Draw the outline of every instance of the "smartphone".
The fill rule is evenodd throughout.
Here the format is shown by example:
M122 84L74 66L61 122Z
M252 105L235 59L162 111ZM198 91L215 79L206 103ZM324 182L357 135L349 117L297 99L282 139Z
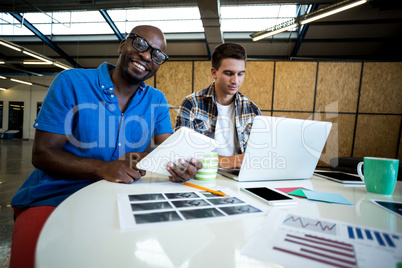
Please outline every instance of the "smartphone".
M243 191L272 206L285 205L296 205L297 201L288 195L267 187L256 187L254 188L241 188Z

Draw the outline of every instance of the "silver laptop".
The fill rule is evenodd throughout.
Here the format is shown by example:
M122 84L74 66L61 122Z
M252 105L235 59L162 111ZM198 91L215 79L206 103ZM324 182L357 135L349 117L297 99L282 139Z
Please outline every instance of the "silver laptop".
M331 122L318 121L266 116L256 116L254 120L241 168L236 170L228 170L220 169L219 173L227 177L237 180L241 182L275 180L306 179L311 178L318 162L332 126Z

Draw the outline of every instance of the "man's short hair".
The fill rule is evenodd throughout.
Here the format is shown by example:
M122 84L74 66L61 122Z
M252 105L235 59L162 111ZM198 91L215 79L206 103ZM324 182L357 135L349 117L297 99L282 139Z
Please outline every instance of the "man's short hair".
M227 58L237 59L240 60L244 60L246 63L247 57L246 51L244 47L238 44L234 43L223 43L223 44L216 46L213 52L211 59L212 67L217 70L220 68L222 61L223 60Z

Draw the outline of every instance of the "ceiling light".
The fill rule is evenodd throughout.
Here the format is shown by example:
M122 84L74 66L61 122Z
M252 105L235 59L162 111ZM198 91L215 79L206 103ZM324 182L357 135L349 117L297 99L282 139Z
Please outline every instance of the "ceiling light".
M35 54L27 51L25 50L24 49L23 53L38 59L44 61L44 62L48 62L50 65L52 62L45 58Z
M0 88L0 90L4 91L8 89L2 88Z
M30 65L48 65L53 64L52 62L48 61L44 62L46 61L23 61L23 64Z
M32 85L32 83L30 82L19 80L15 79L11 78L13 79L9 79L12 81L24 84L28 85Z
M298 26L303 25L308 23L331 15L351 8L368 2L368 0L345 0L310 13L271 27L263 31L258 32L250 35L253 41L257 41L270 36L289 30Z
M8 79L6 77L2 76L0 76L0 79Z
M2 45L10 48L17 51L21 51L21 50L20 48L13 45L9 43L4 41L0 41L1 46Z
M298 24L296 23L294 23L290 25L273 31L268 31L259 35L256 36L252 38L253 41L257 41L273 35L275 35L282 32L289 30L298 26Z
M343 1L323 9L317 11L311 14L308 14L308 18L299 22L303 25L311 22L337 13L354 7L363 4L367 2L369 0L365 0L353 1L351 4L350 2L352 1L348 0L347 1ZM313 15L313 14L317 14L318 15ZM349 3L350 4L348 4L345 3ZM344 4L346 4L346 5L342 5Z
M54 62L53 64L58 67L66 70L71 69L71 67L61 64Z
M4 40L0 38L0 44L11 48L19 51L25 54L35 58L41 60L41 62L36 61L32 61L26 60L28 61L23 61L23 64L38 64L36 65L43 64L48 65L52 64L58 67L65 69L69 69L73 68L69 66L58 62L54 60L35 52L25 48L12 43ZM42 76L44 76L40 74L36 74L34 75ZM2 64L1 60L0 64Z
M1 64L5 64L5 62L1 60L0 63Z

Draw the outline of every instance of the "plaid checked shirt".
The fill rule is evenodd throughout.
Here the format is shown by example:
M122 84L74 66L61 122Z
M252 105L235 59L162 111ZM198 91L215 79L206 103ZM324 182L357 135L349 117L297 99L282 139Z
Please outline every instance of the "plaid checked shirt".
M175 131L184 126L194 130L211 138L214 138L218 112L215 97L215 83L213 82L210 86L202 90L193 93L184 99L181 104L176 118ZM261 110L250 100L239 92L237 92L235 96L235 113L237 136L241 153L244 153L250 132L254 117L257 115L262 115Z

